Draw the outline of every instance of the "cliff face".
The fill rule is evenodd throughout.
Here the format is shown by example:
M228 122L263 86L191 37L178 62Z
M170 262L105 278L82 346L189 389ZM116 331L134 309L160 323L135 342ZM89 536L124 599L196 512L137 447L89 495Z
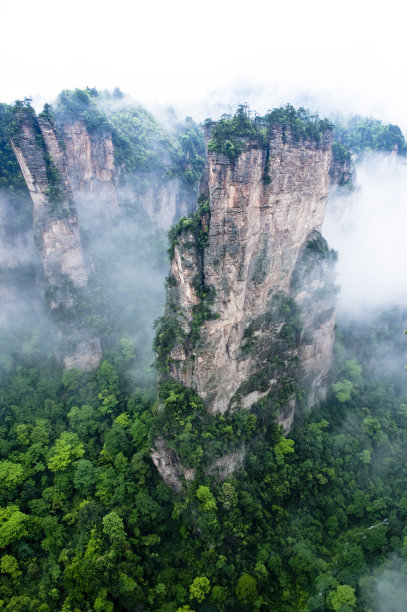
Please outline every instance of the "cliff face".
M31 113L24 113L19 117L20 127L18 137L11 142L29 191L33 204L33 218L36 243L38 247L45 275L50 285L59 289L63 274L77 287L85 287L88 280L88 272L79 236L78 220L68 180L65 159L52 124L45 118L36 119ZM60 294L50 304L53 309L69 299Z
M181 217L190 213L194 209L196 200L193 190L186 190L179 179L165 180L143 173L136 176L128 173L123 165L117 166L115 162L115 148L111 132L102 130L89 131L84 121L79 119L74 121L59 121L59 132L65 148L67 168L70 183L79 214L90 229L94 224L103 224L115 218L121 211L129 208L144 212L157 227L166 231Z
M325 394L324 382L331 362L334 337L334 294L330 269L332 256L320 234L328 195L332 137L330 131L325 132L320 143L310 140L296 141L291 134L277 126L272 131L267 148L248 141L235 162L216 152L208 154L207 183L204 187L209 202L199 221L199 231L187 228L180 232L174 248L169 282L167 316L176 321L176 337L166 363L169 375L186 386L196 390L210 412L224 412L230 408L249 408L261 400L277 411L277 417L287 431L290 427L296 400L297 383L306 390L310 405ZM198 340L195 327L201 320Z
M122 125L122 137L103 114L93 116L92 129L81 114L58 113L54 116L48 107L37 117L32 108L21 104L14 109L14 134L11 144L32 200L32 224L27 235L35 239L32 251L38 252L42 270L30 272L40 300L45 292L49 308L53 311L54 333L58 340L55 352L68 369L73 367L83 370L91 370L98 366L102 354L97 317L104 317L100 312L86 319L92 299L89 278L95 270L89 254L92 249L98 266L107 252L116 253L116 242L121 224L134 230L135 241L157 227L165 231L182 216L190 213L196 203L193 184L189 188L177 174L179 170L169 153L171 147L162 135L167 148L150 155L150 144L141 124L128 136L125 121ZM7 275L7 288L4 284L4 293L12 306L15 301ZM10 244L3 250L10 255L17 270L22 267L10 253ZM137 157L126 167L126 155L130 150ZM86 252L81 242L80 228L90 249ZM93 281L100 284L102 272L98 269ZM7 221L0 219L0 234ZM17 235L12 238L17 246ZM4 265L0 262L0 268L11 267Z
M65 154L62 148L53 124L45 117L36 118L32 112L26 110L19 113L16 118L19 125L18 133L11 143L29 191L33 205L33 221L35 242L38 250L45 278L48 284L47 293L51 310L57 309L62 312L75 306L75 291L87 289L89 271L80 239L77 213L69 181ZM97 366L101 358L101 347L99 338L90 337L86 330L77 329L69 344L74 345L64 351L62 356L66 367L76 367L82 370L92 370ZM57 333L59 340L66 344L71 334L65 330Z
M122 206L145 211L149 219L161 230L167 232L178 219L189 214L195 210L196 204L196 197L193 190L189 190L184 187L179 179L174 179L163 181L158 178L154 180L141 181L140 184L134 181L133 177L122 175L118 192L118 196Z
M91 207L92 216L105 221L115 215L118 209L117 180L114 158L114 148L111 133L105 132L89 133L83 120L78 120L71 122L64 122L61 126L61 134L65 147L69 179L79 207L84 206Z

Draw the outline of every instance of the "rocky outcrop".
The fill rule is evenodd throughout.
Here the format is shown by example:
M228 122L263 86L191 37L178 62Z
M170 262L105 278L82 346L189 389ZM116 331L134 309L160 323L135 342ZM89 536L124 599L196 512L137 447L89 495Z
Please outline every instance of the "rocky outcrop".
M77 216L68 180L65 159L59 144L57 135L50 121L44 118L37 121L33 113L27 110L18 115L19 131L18 136L12 140L12 145L28 188L33 204L33 217L36 243L38 248L45 275L51 287L56 289L51 306L53 308L66 303L67 299L60 290L63 277L71 281L74 287L85 287L88 280L88 272L80 240Z
M169 448L166 444L163 437L159 436L155 441L155 445L151 452L151 456L152 460L164 482L178 492L182 492L183 483L187 480L193 480L195 473L193 469L183 468L183 467L177 454L174 450Z
M117 166L115 162L115 148L111 132L101 129L89 131L81 118L74 121L59 121L59 131L65 147L68 175L81 220L88 229L94 229L94 225L101 226L112 219L123 210L144 211L152 222L163 231L168 231L174 222L191 212L195 208L196 198L192 189L186 189L178 178L166 179L151 172L141 172L136 175L127 172L124 166Z
M355 172L355 167L351 152L348 148L336 142L332 145L332 160L330 170L330 174L331 182L333 186L343 187L352 189L354 184L356 171Z
M154 442L154 446L151 450L151 458L158 472L165 483L178 493L182 492L185 484L195 479L196 471L194 468L188 468L183 466L177 453L167 445L163 437L159 435ZM240 448L235 451L222 456L213 461L206 471L206 475L222 480L224 480L238 469L242 467L245 456L245 448Z
M117 183L117 175L114 156L114 149L111 132L97 130L91 134L88 130L83 120L61 123L60 130L65 147L69 180L78 203L79 213L91 218L106 222L117 214L118 206Z
M48 107L37 117L31 107L21 104L15 112L15 123L18 127L11 143L33 203L32 212L36 250L39 254L45 279L38 275L41 290L46 293L49 305L58 321L56 331L59 347L54 350L68 368L74 367L84 370L95 369L101 358L100 340L80 322L80 300L86 297L92 264L82 248L79 226L91 239L111 241L111 224L126 216L128 209L142 225L148 216L153 224L165 231L182 216L188 214L197 202L192 189L186 188L177 176L167 177L166 167L170 168L171 160L163 157L160 177L151 171L138 174L128 172L124 166L116 163L114 138L107 122L95 125L91 130L83 118L57 114L56 119ZM70 314L64 313L64 309L70 309ZM78 316L73 314L76 306Z
M76 347L73 353L66 354L63 359L64 365L68 370L74 368L83 371L93 371L99 365L102 355L101 344L99 338L96 337L90 338L79 343Z
M288 129L275 125L266 147L246 140L242 153L234 161L217 152L208 153L207 183L203 188L207 201L198 220L180 230L174 249L168 286L167 324L172 321L174 331L166 369L172 378L197 391L210 413L224 412L231 408L249 409L260 401L268 404L286 430L290 429L299 385L306 388L307 401L311 404L324 396L324 385L332 357L334 314L334 290L330 270L334 258L320 234L325 211L330 181L332 133L327 129L319 141L308 139L297 141Z
M31 108L24 108L17 113L16 118L19 129L11 143L29 191L33 205L33 221L35 241L47 283L46 292L51 310L57 311L62 318L60 324L64 322L64 310L75 306L76 291L85 291L88 283L89 271L80 239L77 213L69 180L66 157L51 119L46 116L35 117ZM75 348L62 356L65 367L88 371L96 368L101 358L101 346L98 338L89 338L87 330L79 328L81 322L77 321L74 336L80 338ZM62 325L56 334L62 344L69 344L71 333L67 326Z
M223 480L234 473L237 469L241 468L244 462L245 456L245 448L240 449L235 451L227 454L215 460L209 468L206 473L210 476L214 476L221 480Z
M290 291L300 309L302 326L301 341L299 347L299 356L301 367L300 381L302 388L306 389L308 404L312 406L317 402L325 398L327 390L327 380L331 365L335 335L334 331L336 314L335 309L338 287L335 283L336 276L335 271L336 253L328 248L327 244L319 232L316 231L310 234L298 258L292 281Z

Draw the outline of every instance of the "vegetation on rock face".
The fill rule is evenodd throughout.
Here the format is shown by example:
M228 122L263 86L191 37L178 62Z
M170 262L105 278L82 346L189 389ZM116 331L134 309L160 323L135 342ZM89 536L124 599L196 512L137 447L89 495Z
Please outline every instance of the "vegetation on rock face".
M198 200L198 206L196 211L187 217L183 217L168 231L169 247L168 253L171 259L172 259L177 241L183 231L188 230L193 234L196 242L197 248L201 250L207 245L209 228L210 212L210 204L209 199L204 193Z
M85 89L65 90L60 93L55 104L54 113L57 121L63 120L70 121L81 119L83 120L89 132L98 131L99 133L106 130L111 132L111 127L105 115L102 110L98 108L97 99L99 95L98 90L87 88Z
M282 126L284 141L290 137L295 141L306 139L315 140L318 144L321 140L323 133L327 130L331 130L333 126L327 119L320 119L316 116L312 116L303 108L296 109L288 103L285 107L277 108L261 116L252 117L247 105L240 105L234 115L223 115L219 122L213 123L210 119L205 122L208 128L212 127L211 138L208 144L208 151L216 151L224 154L232 161L238 157L242 150L245 143L250 142L267 149L269 138L274 127Z
M15 130L14 106L4 104L0 104L0 188L8 190L9 197L21 195L28 195L28 191L26 185L10 143L10 138L13 134Z
M199 300L193 307L192 319L189 323L189 332L183 330L185 322L180 319L177 306L173 299L171 288L176 287L176 281L170 275L167 279L167 303L165 315L156 321L156 334L153 346L157 356L156 365L162 374L168 374L171 362L171 350L178 344L187 343L190 348L200 339L200 328L204 321L218 318L218 313L214 312L212 308L215 296L213 288L207 286L202 275L204 250L208 243L210 220L210 203L206 194L202 194L198 199L197 211L188 217L184 217L168 231L169 245L168 254L172 260L176 245L182 254L183 249L189 250L193 248L196 260L197 270L193 285L196 294ZM185 242L181 237L189 237L190 233L192 238L191 242Z
M6 234L9 238L16 232L27 229L32 226L32 209L28 191L18 163L11 146L10 139L15 133L17 127L14 112L16 107L6 104L0 104L0 198L10 206L10 214L7 215Z
M236 450L240 450L246 441L250 440L256 425L256 416L246 411L234 412L212 415L204 408L202 401L195 392L172 380L168 380L159 387L159 398L162 408L157 410L153 418L152 430L155 436L162 435L169 447L175 450L184 468L195 468L202 475L210 468L214 460Z
M55 115L58 122L82 119L88 131L92 134L111 133L114 149L115 161L118 167L124 168L126 174L154 173L155 180L165 180L172 177L179 177L184 185L196 191L204 164L205 149L202 131L189 116L182 123L172 117L170 131L165 130L157 121L150 112L140 105L128 100L118 89L112 93L89 88L63 91L59 96L55 108Z
M60 175L50 155L46 154L45 157L46 170L48 182L49 186L45 193L48 198L49 202L56 205L64 201L66 197L63 188Z

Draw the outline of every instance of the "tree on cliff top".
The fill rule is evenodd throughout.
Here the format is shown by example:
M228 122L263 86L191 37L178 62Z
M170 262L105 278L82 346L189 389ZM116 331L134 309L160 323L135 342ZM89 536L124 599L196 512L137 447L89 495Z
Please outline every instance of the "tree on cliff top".
M253 141L259 146L267 148L270 135L274 126L279 125L283 127L283 138L287 137L287 132L289 128L292 137L297 141L308 139L320 142L323 134L326 130L331 130L333 126L329 120L320 118L316 115L312 115L302 107L297 110L290 104L267 112L264 116L256 115L252 117L249 107L245 104L240 104L234 116L224 114L216 124L207 118L205 125L213 128L211 138L208 144L208 151L215 151L225 154L232 162L241 153L245 140Z

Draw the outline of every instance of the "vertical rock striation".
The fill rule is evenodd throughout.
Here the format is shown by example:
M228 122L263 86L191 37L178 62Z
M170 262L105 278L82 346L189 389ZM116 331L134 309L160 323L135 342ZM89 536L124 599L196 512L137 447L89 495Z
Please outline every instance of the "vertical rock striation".
M35 240L42 264L44 275L48 284L47 293L51 310L61 311L72 308L75 304L75 291L87 289L89 270L81 244L79 232L78 220L69 180L65 154L62 148L53 124L46 116L35 117L31 108L19 110L16 116L16 121L19 127L18 132L12 140L11 144L21 169L33 203L33 220ZM72 338L66 337L67 331L57 333L63 345L72 345L62 351L66 367L76 367L82 370L92 370L97 366L101 358L101 346L98 338L90 338L86 330L76 329Z
M71 185L80 210L84 208L84 213L94 219L99 219L105 222L116 215L118 209L117 176L114 155L114 149L111 133L99 130L94 133L89 133L83 120L78 120L70 122L63 122L60 128L66 152L67 168Z
M307 137L298 141L289 129L274 124L266 146L246 139L241 153L233 160L218 152L209 153L205 184L202 189L207 201L198 219L180 228L174 246L167 295L167 310L164 324L172 329L172 338L167 343L167 357L163 360L164 350L159 358L168 375L184 385L195 389L211 413L224 412L230 409L249 409L260 402L273 410L286 431L290 428L299 388L304 388L310 405L324 396L326 379L331 362L334 337L334 291L332 267L333 254L320 234L329 190L332 136L330 128L317 141Z
M178 178L167 179L163 182L162 177L146 172L135 175L126 171L123 166L117 166L115 162L115 148L111 131L102 129L88 130L83 119L79 119L72 121L60 121L58 125L65 149L69 179L81 219L88 229L94 229L94 225L103 225L115 218L120 212L129 208L144 212L155 225L162 230L166 231L181 217L190 213L195 207L196 200L193 190L186 189Z
M69 299L60 292L61 278L64 274L76 288L87 286L88 272L80 240L77 216L67 175L65 159L58 141L57 135L50 121L44 118L36 119L33 113L27 111L22 112L17 118L20 126L18 136L12 140L12 146L29 190L33 205L33 217L36 243L38 247L45 275L51 287L56 289L56 298L50 303L52 309Z

